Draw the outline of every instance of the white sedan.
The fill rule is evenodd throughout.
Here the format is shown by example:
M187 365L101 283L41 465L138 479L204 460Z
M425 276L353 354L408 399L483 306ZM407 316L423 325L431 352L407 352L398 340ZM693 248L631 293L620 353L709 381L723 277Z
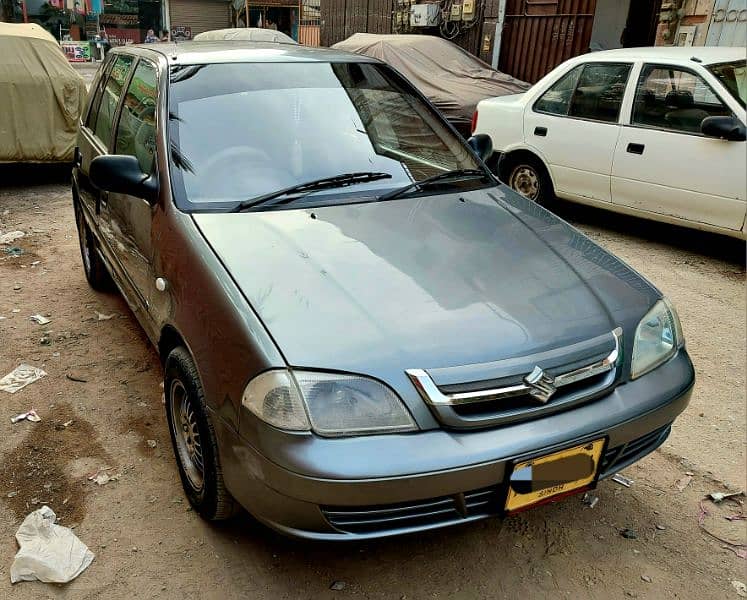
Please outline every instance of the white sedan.
M612 50L587 54L564 62L525 93L480 101L473 122L474 133L490 134L496 154L492 163L502 180L523 195L546 205L554 196L619 212L744 238L747 201L747 145L745 133L747 87L746 48L693 47L660 47Z

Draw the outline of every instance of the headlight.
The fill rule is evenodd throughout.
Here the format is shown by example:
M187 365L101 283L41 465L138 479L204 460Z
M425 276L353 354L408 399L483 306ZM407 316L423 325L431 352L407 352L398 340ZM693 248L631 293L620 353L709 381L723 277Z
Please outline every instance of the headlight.
M684 339L678 315L672 304L668 300L664 299L657 302L654 306L643 318L636 329L633 348L631 368L631 378L635 379L652 370L673 356L684 343Z
M359 376L300 371L272 370L259 375L248 384L243 394L242 405L262 420L278 428L293 431L313 431L324 436L339 436L410 431L418 428L409 413L395 393L380 382Z

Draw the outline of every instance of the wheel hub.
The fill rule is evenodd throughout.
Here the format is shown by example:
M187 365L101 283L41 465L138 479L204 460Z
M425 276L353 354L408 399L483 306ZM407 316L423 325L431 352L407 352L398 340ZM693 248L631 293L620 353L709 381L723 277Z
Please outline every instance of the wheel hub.
M172 425L176 442L178 457L185 473L192 487L198 492L202 489L204 481L204 467L203 452L197 419L192 402L182 382L178 380L173 380L170 390L170 397Z
M523 196L532 200L536 200L539 194L540 185L538 175L534 169L526 165L521 165L514 169L511 178L511 187Z

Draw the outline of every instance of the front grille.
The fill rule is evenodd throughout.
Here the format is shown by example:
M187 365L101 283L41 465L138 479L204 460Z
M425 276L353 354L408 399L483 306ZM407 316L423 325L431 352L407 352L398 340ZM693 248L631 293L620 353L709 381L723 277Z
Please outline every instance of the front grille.
M454 406L453 409L458 415L468 417L487 417L513 414L517 411L524 411L541 408L548 405L539 405L537 400L528 394L497 400L490 400ZM562 392L555 394L548 404L561 403L565 400L576 395L580 392L592 392L597 389L607 387L604 383L609 377L608 372L562 387Z
M541 417L585 403L610 393L619 380L622 357L622 328L587 340L532 354L502 359L488 363L430 369L406 369L407 375L442 426L454 429L472 429L498 426Z
M449 524L497 514L499 510L497 487L489 487L453 495L395 504L346 507L322 506L321 510L331 525L341 531L358 534L375 533Z
M641 437L629 442L607 450L602 458L600 469L601 473L600 478L608 477L637 461L656 449L666 440L671 431L671 423Z

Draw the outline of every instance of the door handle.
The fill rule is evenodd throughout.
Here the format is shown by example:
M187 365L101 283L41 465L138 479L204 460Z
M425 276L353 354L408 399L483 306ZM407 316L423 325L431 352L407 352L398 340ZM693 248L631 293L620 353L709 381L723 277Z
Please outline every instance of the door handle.
M644 151L645 146L642 144L633 143L629 143L627 147L627 152L635 154L642 155Z
M534 128L534 135L545 137L547 134L547 128L545 127L538 127L540 126Z

